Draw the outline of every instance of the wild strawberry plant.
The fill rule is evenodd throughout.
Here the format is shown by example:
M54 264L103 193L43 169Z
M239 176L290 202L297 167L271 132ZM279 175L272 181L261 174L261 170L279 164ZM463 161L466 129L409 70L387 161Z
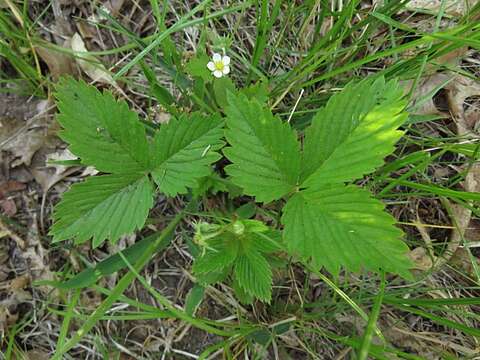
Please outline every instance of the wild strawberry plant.
M77 244L90 240L95 248L107 240L115 242L123 235L143 229L157 193L172 197L182 194L206 195L205 191L215 182L219 191L234 191L261 204L276 202L281 210L281 221L274 227L250 217L231 216L222 222L197 224L193 241L200 248L192 269L201 284L230 281L241 301L250 302L255 298L269 303L272 296L272 268L289 256L317 270L323 268L336 275L342 268L351 271L385 271L409 277L410 263L406 255L408 249L402 240L402 233L395 225L395 219L384 210L384 204L354 182L381 166L402 135L400 128L407 118L403 93L396 82L377 78L349 84L316 113L309 127L301 135L286 122L273 114L257 89L217 91L217 104L225 110L214 115L195 112L178 115L155 130L145 125L124 101L118 101L108 91L102 92L80 81L65 78L57 87L59 114L58 120L63 128L60 135L85 166L93 166L102 174L72 186L55 209L51 233L55 242L73 239ZM224 156L230 163L223 169L217 163ZM234 186L219 186L223 181L230 181Z

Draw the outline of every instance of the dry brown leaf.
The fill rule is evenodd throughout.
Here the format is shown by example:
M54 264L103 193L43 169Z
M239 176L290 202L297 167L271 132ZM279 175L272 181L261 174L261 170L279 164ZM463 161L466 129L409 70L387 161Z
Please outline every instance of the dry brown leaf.
M423 247L418 247L410 251L408 255L412 261L414 265L414 269L420 270L423 271L427 271L431 269L433 264L432 259L425 248Z
M2 199L12 192L24 190L27 186L23 183L15 180L11 180L0 183L0 200Z
M41 242L37 224L37 217L35 213L33 216L32 223L26 237L26 248L22 255L29 265L29 274L33 281L44 280L51 281L55 280L55 278L49 267L50 262L48 260L48 253ZM52 288L48 286L38 286L37 289L46 294L51 292Z
M47 115L50 103L45 100L32 101L26 105L21 106L21 102L26 102L25 98L17 98L13 101L5 96L0 96L0 151L9 151L15 158L11 165L13 168L22 164L30 165L32 158L37 151L43 147L54 148L59 141L54 134L54 120ZM16 107L20 101L19 107L11 112L6 111L6 114L2 115L2 106L11 107Z
M471 276L472 278L476 278L475 268L469 253L467 249L460 247L456 251L451 258L449 262L451 265L458 269L460 269ZM475 258L477 267L480 267L480 260Z
M441 111L436 105L433 100L433 97L426 100L423 99L436 90L435 89L443 86L443 88L449 83L453 81L454 76L441 73L440 73L424 78L417 87L414 92L413 99L411 106L414 110L414 114L420 115L424 115L445 114L445 112ZM405 84L407 89L411 86L413 82L409 82Z
M110 0L105 2L104 6L110 10L112 16L114 16L114 17L118 15L122 7L125 2L125 0Z
M23 354L23 359L21 360L47 360L51 358L50 354L46 352L38 350L30 350Z
M77 159L78 158L67 149L61 149L57 151L49 154L46 157L38 158L36 165L34 161L31 171L37 183L41 185L44 192L45 193L55 184L67 176L73 171L77 171L75 167L72 171L67 171L72 167L61 165L48 164L48 161L69 160Z
M29 276L26 274L20 276L15 278L16 279L11 280L9 288L14 291L16 290L23 289L29 285L31 280Z
M58 80L62 75L72 75L77 73L76 68L74 65L74 59L70 56L57 50L52 49L47 47L39 47L41 46L35 48L37 53L41 58L47 65L49 69L49 72L54 80Z
M10 327L16 324L18 317L17 306L23 303L30 301L32 297L30 293L22 289L10 289L6 295L0 302L0 336L6 332Z
M465 238L471 242L473 242L480 243L480 220L478 219L472 219L468 227L465 232Z
M36 159L32 164L32 168L31 171L36 181L41 185L44 192L45 193L54 185L66 177L79 170L81 166L70 166L53 164L49 164L50 161L60 161L75 160L79 158L75 155L68 149L61 149L55 152L46 155L45 157ZM99 172L96 169L90 166L85 168L79 177L85 177L95 175Z
M480 82L464 76L459 75L454 78L454 80L445 87L448 90L447 97L450 109L454 117L457 127L457 131L459 135L465 135L474 131L478 122L480 122L478 118L470 118L468 124L467 121L468 117L466 115L465 102L468 97L480 96Z
M2 199L4 200L0 200L0 207L7 217L11 217L15 215L17 212L17 207L15 201L12 199Z
M422 115L437 114L446 114L450 113L453 116L457 126L457 131L461 136L474 130L479 121L479 110L478 106L464 107L468 98L480 96L480 82L474 80L465 76L459 75L450 75L443 73L437 73L422 80L415 90L411 107L414 108L414 113ZM441 89L445 90L446 102L444 105L448 108L445 112L437 106L432 98L422 102L422 98L432 93L436 89ZM407 88L411 82L405 84ZM418 105L415 104L421 101Z
M95 82L99 82L108 84L112 85L116 87L116 84L112 77L103 64L97 59L93 55L89 54L88 50L86 49L84 41L78 33L75 33L71 39L71 46L72 50L76 53L76 60L81 69Z

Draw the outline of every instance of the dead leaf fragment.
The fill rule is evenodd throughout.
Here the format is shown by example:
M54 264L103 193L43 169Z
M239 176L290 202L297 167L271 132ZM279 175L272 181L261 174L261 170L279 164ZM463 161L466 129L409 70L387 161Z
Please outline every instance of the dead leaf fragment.
M0 200L0 207L7 217L10 217L14 216L17 212L17 207L15 201L12 199L3 199L5 200Z
M422 115L432 115L439 114L439 115L446 114L434 103L434 95L441 89L445 88L449 83L453 81L454 77L451 75L440 73L424 78L417 87L412 98L411 111L413 114ZM406 88L409 88L414 82L408 82Z
M36 181L41 185L44 192L45 193L54 185L66 177L79 170L81 166L72 166L55 164L49 163L55 161L65 161L78 159L78 157L72 153L68 148L65 149L61 149L55 152L48 154L42 158L36 158L32 165L31 171ZM99 172L91 166L84 169L80 176L83 177L95 175Z
M72 50L76 53L76 60L81 69L95 82L105 83L111 85L116 86L116 84L112 77L103 64L96 58L88 52L85 45L83 40L79 34L75 33L71 39L71 46Z
M24 190L27 186L23 183L15 180L11 180L0 183L0 200L4 198L9 194L13 192Z
M65 54L59 51L49 48L40 46L35 48L37 52L41 58L47 65L49 69L49 72L54 80L58 80L62 75L72 74L76 74L76 69L74 65L74 61L72 57Z
M125 1L126 0L110 0L105 2L105 7L109 9L111 13L111 15L115 17L116 16L118 15Z
M59 175L65 172L65 171L70 167L66 165L54 164L50 164L50 162L58 161L62 161L75 160L79 158L71 152L68 148L64 149L61 149L55 152L48 155L47 158L47 167L55 169L55 175Z
M29 350L31 351L27 351L23 356L23 360L47 360L51 358L50 354L47 353L43 351L37 350Z
M422 247L418 247L414 249L408 254L414 265L414 269L420 270L422 271L426 271L431 269L433 264L432 259L427 252L428 251L424 248Z
M11 165L12 168L23 164L30 165L32 158L37 151L43 147L53 147L57 144L58 140L54 134L54 121L48 114L50 102L46 100L40 100L27 102L25 98L17 97L0 96L0 151L6 151L12 154L15 159ZM17 107L16 109L8 110L12 107ZM1 114L4 110L3 106L5 106L5 113ZM21 105L22 102L28 104Z
M64 165L48 164L49 161L68 160L73 160L78 158L67 149L62 149L55 152L49 154L45 156L41 159L37 159L33 164L31 171L37 183L41 185L44 192L45 193L54 185L59 181L69 175L72 171L69 172L67 171L70 167ZM77 171L74 168L73 171Z

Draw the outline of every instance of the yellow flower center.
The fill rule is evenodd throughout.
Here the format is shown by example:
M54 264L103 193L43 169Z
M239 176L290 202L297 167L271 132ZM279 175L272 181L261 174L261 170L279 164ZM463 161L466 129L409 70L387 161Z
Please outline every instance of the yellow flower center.
M224 65L222 61L219 61L214 63L215 67L216 70L223 71L224 67Z

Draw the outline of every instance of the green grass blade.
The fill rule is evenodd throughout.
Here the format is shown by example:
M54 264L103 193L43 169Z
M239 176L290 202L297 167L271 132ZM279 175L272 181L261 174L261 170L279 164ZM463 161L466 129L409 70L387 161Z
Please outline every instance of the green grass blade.
M66 312L63 314L64 318L62 324L56 347L61 348L65 342L66 338L67 338L70 322L72 318L81 293L79 288L73 292L73 293L68 304Z
M366 330L365 331L358 357L359 360L366 360L368 357L369 351L371 344L376 323L379 316L381 307L383 300L386 283L385 277L385 273L382 271L381 277L381 281L380 288L370 315L369 318Z

